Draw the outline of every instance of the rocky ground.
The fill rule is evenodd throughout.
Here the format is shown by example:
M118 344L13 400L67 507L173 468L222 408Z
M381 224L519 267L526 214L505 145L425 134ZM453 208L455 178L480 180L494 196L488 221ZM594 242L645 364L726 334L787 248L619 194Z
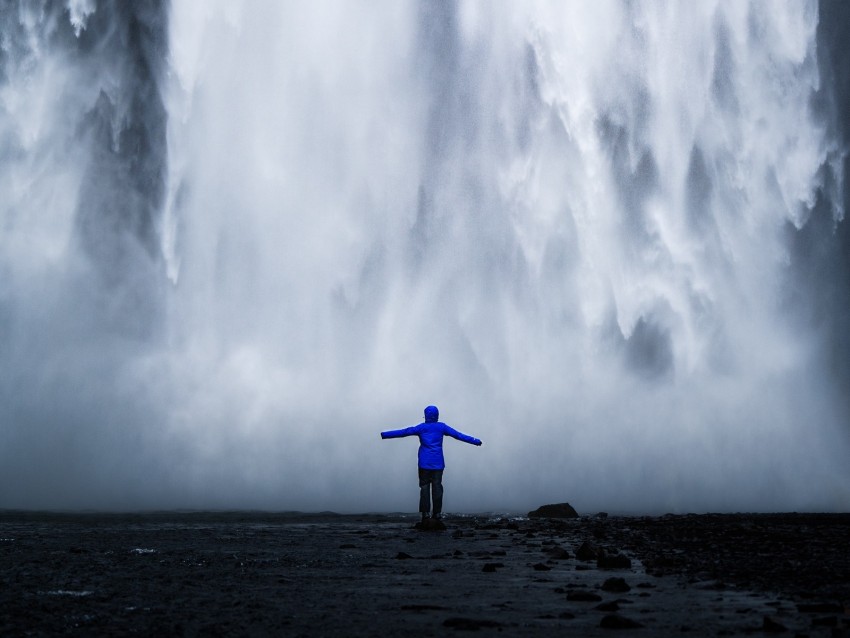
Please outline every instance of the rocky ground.
M565 520L475 516L448 516L445 531L416 531L412 517L233 513L181 513L123 515L0 512L0 635L106 634L347 636L354 635L444 635L456 632L507 635L608 635L613 631L651 635L745 635L771 633L814 636L850 636L850 515L781 514L638 517L593 516Z

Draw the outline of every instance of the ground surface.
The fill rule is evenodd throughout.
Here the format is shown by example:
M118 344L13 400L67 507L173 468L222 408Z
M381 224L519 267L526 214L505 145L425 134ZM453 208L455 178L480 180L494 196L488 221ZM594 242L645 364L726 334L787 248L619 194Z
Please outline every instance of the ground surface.
M744 635L783 632L789 635L850 636L850 515L714 515L647 517L588 517L564 521L500 517L448 516L444 532L420 532L409 517L228 513L180 513L129 515L79 514L71 515L0 512L0 635L271 635L302 636L492 634L518 636L639 634L644 635Z

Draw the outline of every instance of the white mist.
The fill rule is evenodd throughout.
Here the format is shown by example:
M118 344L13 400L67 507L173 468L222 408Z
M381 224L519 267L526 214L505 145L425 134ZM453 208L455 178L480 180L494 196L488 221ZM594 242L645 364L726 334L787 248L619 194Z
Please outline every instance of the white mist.
M261 507L273 509L414 510L416 442L379 440L378 431L415 424L428 403L438 404L444 421L485 441L482 449L446 442L446 510L521 510L568 499L578 510L653 511L843 509L849 504L845 424L811 332L797 320L790 298L805 304L807 291L795 288L786 234L807 224L826 173L837 174L842 155L810 108L818 83L815 3L703 2L481 4L174 2L170 13L167 75L161 80L167 118L167 196L156 230L160 261L157 329L140 341L107 340L97 321L69 327L78 348L65 351L63 374L97 380L67 398L51 382L46 400L56 404L39 432L14 430L4 450L22 449L40 464L66 453L85 455L84 443L69 452L43 443L63 427L64 402L87 414L82 437L100 452L57 497L55 475L0 492L6 505ZM14 214L35 219L37 209L58 219L31 232L6 207L2 260L20 286L39 280L20 264L28 231L49 247L62 247L74 208L22 198ZM72 309L75 293L23 287L6 298L10 316L36 315L29 305ZM43 186L76 200L72 149L57 158ZM27 379L44 379L49 363L20 355L6 359L26 368ZM5 160L0 179L17 182L35 173L24 163ZM82 258L72 246L39 253L69 266ZM24 86L9 83L4 94L34 105ZM38 68L48 88L66 80L50 74L50 59ZM66 125L58 111L39 120L54 130ZM12 116L20 127L28 121L25 107ZM8 458L2 473L9 478L18 466Z

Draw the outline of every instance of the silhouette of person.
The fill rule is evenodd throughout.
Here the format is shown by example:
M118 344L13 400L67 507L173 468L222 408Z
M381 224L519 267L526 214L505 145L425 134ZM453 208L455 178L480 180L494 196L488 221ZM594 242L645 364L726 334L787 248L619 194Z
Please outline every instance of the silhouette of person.
M442 511L442 502L443 494L442 477L445 466L442 444L443 437L447 435L463 442L478 446L482 445L482 441L474 437L461 433L442 422L438 421L439 413L437 406L427 406L424 411L425 422L403 429L381 432L381 439L399 438L415 435L419 437L420 445L418 452L418 469L420 492L419 510L423 521L427 519L431 510L431 496L433 496L433 519L439 519Z

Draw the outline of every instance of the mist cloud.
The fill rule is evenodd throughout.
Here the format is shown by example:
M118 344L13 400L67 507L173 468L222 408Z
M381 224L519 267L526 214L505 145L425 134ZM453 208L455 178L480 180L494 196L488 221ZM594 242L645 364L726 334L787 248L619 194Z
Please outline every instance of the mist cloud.
M823 30L818 4L693 3L686 6L560 3L531 5L417 4L102 2L21 3L0 13L3 37L0 142L0 416L0 507L121 509L194 507L369 511L410 510L415 502L415 441L380 441L378 432L417 423L426 404L437 404L446 423L484 440L483 448L446 443L447 511L527 510L541 503L568 500L581 511L834 510L848 507L846 337L847 275L842 104L847 72L836 53L842 32Z

